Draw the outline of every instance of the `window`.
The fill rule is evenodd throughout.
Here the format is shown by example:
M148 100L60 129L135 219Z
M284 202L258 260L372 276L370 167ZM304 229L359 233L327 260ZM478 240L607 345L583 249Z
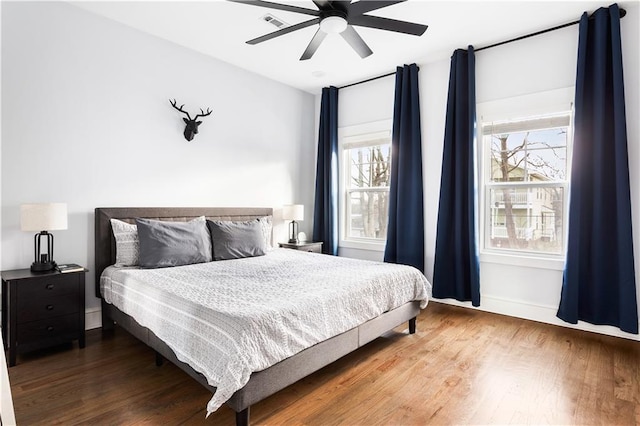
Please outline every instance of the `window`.
M572 132L570 103L566 103L563 108L550 108L546 114L525 115L519 118L511 118L506 113L502 119L498 113L493 120L481 116L482 153L484 190L483 229L485 251L530 255L562 256L564 252L568 203L569 165Z
M389 189L391 158L391 121L385 121L341 129L342 166L341 235L341 246L360 248L383 249L387 234Z

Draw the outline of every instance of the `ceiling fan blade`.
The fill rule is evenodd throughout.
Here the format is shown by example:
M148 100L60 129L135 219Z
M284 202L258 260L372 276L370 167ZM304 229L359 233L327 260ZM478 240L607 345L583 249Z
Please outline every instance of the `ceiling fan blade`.
M349 0L312 0L315 5L322 11L326 11L339 10L345 12L347 11L350 5L351 1Z
M316 33L310 42L300 59L301 61L310 59L315 53L327 34L323 30L318 29Z
M260 37L250 40L245 43L253 45L275 38L303 28L305 28L315 24L319 24L320 18L315 18L310 20L284 28Z
M361 15L362 14L389 6L407 1L408 0L391 0L369 1L361 0L355 3L354 3L349 6L349 12L351 16Z
M312 0L313 2L319 10L331 9L331 4L329 0Z
M421 36L429 26L420 24L375 16L361 15L362 16L349 17L349 24L359 26L384 30L403 33L412 35Z
M233 2L250 5L280 10L291 12L301 13L314 16L319 16L320 11L291 5L269 2L269 1L256 0L227 0Z
M362 59L363 58L367 57L373 53L369 47L351 25L348 25L346 30L341 33L341 35L359 55Z
M329 2L335 10L337 5L337 9L345 11L350 10L351 1L349 0L333 0Z

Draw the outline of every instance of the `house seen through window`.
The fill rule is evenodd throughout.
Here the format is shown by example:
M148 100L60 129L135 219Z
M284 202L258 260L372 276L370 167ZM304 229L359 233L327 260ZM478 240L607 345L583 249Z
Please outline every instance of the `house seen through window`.
M365 132L349 136L342 137L342 182L343 186L342 231L342 240L347 241L378 244L382 244L386 241L388 218L388 210L390 175L391 159L391 130Z
M484 147L484 249L530 252L541 254L562 255L564 250L566 227L568 187L568 161L571 142L571 116L570 111L550 115L529 117L513 120L482 122L482 136Z

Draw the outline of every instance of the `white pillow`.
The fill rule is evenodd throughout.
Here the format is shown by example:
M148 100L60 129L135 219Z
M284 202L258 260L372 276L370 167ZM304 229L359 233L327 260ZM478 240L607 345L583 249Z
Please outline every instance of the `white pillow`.
M264 217L257 218L261 225L261 231L265 241L265 246L267 251L273 250L272 241L272 216L264 216Z
M120 267L127 266L138 266L139 262L139 242L137 226L117 219L110 219L112 228L116 243L116 262L114 266Z

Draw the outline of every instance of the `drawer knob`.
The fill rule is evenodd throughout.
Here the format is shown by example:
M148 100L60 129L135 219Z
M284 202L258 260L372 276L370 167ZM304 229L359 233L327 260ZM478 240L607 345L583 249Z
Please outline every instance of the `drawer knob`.
M52 290L54 288L54 284L49 283L49 284L46 285L46 289L48 290Z
M46 309L50 311L54 309L54 306L52 305L48 305L47 304Z
M54 329L54 327L52 326L48 326L47 329L48 332L52 332Z

